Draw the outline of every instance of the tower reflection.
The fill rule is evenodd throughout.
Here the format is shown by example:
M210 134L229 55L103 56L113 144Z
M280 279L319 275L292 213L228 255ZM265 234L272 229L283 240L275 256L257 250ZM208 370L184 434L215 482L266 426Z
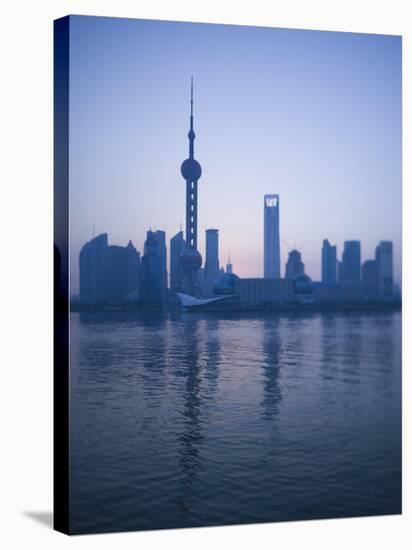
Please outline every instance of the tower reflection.
M280 373L280 363L281 341L280 333L279 318L266 318L262 321L263 335L263 369L264 373L263 396L261 403L263 410L263 419L273 420L279 414L279 404L282 398L282 394L279 383Z
M217 391L219 375L220 350L219 327L221 322L217 319L197 319L192 316L181 325L179 348L181 345L185 352L179 368L179 375L185 379L184 386L182 412L184 418L182 427L177 436L179 444L179 462L181 467L180 484L180 492L178 505L183 516L193 513L193 506L197 497L196 485L202 470L202 460L201 451L206 435L206 430L210 422L209 413L213 410L214 402L214 397Z

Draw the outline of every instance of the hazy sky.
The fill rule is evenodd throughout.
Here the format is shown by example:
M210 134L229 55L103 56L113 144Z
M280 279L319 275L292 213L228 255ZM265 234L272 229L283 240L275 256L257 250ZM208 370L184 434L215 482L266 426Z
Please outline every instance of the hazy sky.
M81 246L95 234L108 232L110 243L125 245L130 238L141 253L148 228L166 230L168 241L179 229L185 213L185 183L180 174L180 164L188 155L190 76L195 78L195 155L204 170L199 183L199 252L204 253L204 230L209 227L219 228L221 263L225 264L230 251L235 273L241 276L263 276L263 194L272 192L280 194L281 269L282 277L289 247L300 248L307 273L317 281L320 277L321 242L325 237L337 246L340 259L344 240L361 239L362 261L372 257L378 240L393 240L395 281L401 280L401 37L391 36L155 21L74 16L71 22L70 81L70 177L72 293L78 289L78 254Z

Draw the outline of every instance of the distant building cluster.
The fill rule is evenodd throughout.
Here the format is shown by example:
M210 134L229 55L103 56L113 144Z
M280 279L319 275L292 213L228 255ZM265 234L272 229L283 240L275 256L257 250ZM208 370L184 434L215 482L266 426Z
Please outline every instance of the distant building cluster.
M142 257L130 240L128 246L109 245L107 232L94 237L82 247L79 257L80 286L79 299L82 304L112 304L139 303L150 306L166 306L181 288L183 272L180 260L185 248L185 241L181 230L170 239L170 258L168 262L165 232L148 230L146 236ZM230 288L230 282L237 278L233 271L232 263L228 263L225 270L219 266L219 232L215 228L206 230L206 259L204 268L199 268L198 281L201 296L208 298L221 294L227 294L229 290L234 290L234 283Z
M219 264L219 233L216 228L206 229L206 255L205 266L198 271L200 296L193 295L196 299L230 298L229 302L248 308L259 307L280 307L294 303L342 304L349 303L390 301L401 298L393 281L393 246L391 241L381 241L376 248L374 258L361 262L361 245L359 241L345 241L341 261L337 256L337 247L330 244L326 238L323 242L321 252L321 282L314 281L306 274L301 252L294 249L289 252L285 267L285 277L241 278L236 275L230 260L225 269ZM127 246L108 245L108 234L99 235L84 245L80 253L80 301L84 304L137 303L149 306L166 307L181 292L182 270L180 259L186 245L182 230L170 239L170 257L168 261L165 231L148 230L142 257L130 240ZM274 265L280 265L280 254L276 248L277 259ZM271 253L270 248L265 248L266 255Z
M315 295L319 301L335 302L356 301L383 301L392 300L397 297L397 291L393 279L393 244L389 241L381 241L375 249L375 259L369 259L361 263L361 241L345 241L341 260L337 260L337 251L336 246L331 246L327 239L324 239L322 250L322 281L316 285Z
M393 244L388 241L381 241L376 248L375 257L361 263L361 242L356 240L345 240L341 260L337 254L337 247L324 240L321 251L321 281L315 282L306 274L301 251L294 249L289 252L283 279L281 274L280 239L280 198L278 194L264 194L263 227L263 278L240 278L234 273L230 257L225 270L219 263L219 230L215 228L205 229L205 266L197 244L198 183L202 173L201 165L194 157L193 79L190 104L189 157L181 164L181 173L186 183L186 230L177 232L170 240L168 263L165 231L147 231L142 257L130 240L127 246L109 245L107 233L96 236L84 245L79 256L80 282L79 302L86 305L109 304L137 304L149 307L167 307L180 304L185 307L221 306L251 308L275 308L295 304L319 304L329 305L389 302L401 297L393 281Z

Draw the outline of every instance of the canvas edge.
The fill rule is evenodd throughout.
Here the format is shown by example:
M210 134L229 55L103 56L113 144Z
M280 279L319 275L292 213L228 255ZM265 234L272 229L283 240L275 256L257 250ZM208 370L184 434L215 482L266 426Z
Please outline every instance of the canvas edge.
M69 63L70 23L70 15L54 21L53 66L54 73L53 82L54 106L54 150L53 154L54 164L53 172L54 186L54 285L53 384L53 462L54 466L53 479L53 529L66 534L70 534L69 507L69 215Z

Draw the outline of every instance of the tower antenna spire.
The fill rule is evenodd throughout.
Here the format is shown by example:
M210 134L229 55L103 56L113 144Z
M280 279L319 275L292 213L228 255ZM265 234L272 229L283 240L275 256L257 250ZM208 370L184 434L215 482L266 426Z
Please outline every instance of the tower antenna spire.
M193 120L193 76L191 76L191 117Z
M189 158L193 159L194 157L194 147L195 133L193 127L193 76L191 76L191 89L190 110L190 129L188 134L189 142Z

